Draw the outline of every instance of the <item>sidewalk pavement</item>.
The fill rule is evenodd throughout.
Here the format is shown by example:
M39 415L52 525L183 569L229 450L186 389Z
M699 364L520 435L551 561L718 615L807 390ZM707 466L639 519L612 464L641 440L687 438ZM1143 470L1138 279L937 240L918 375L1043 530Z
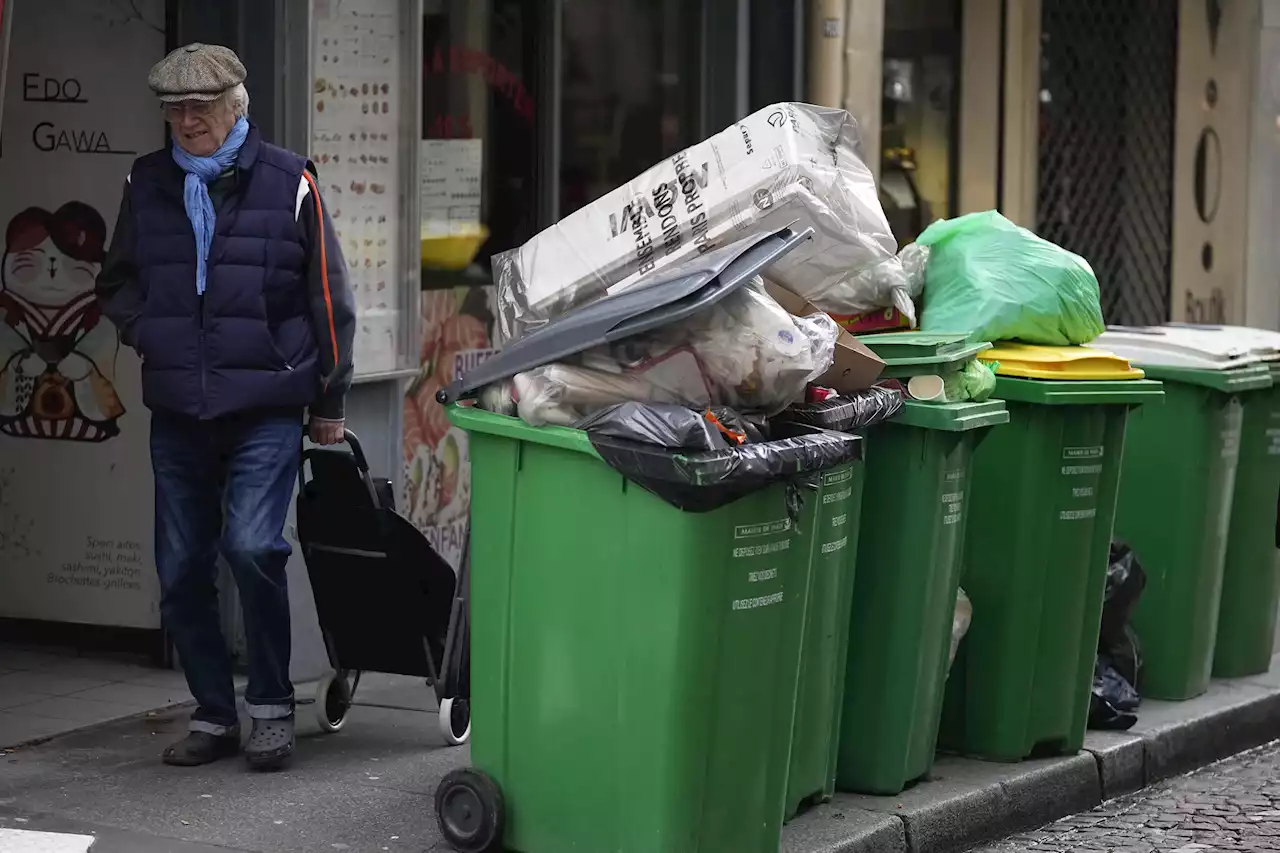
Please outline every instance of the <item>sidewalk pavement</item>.
M1263 744L1280 739L1280 659L1275 658L1270 673L1253 678L1215 682L1207 695L1182 703L1146 701L1140 710L1138 726L1124 734L1089 732L1083 755L1005 765L941 756L930 779L894 798L837 795L835 800L795 820L784 835L783 853L954 853L1034 829Z
M0 829L94 835L93 853L317 853L321 851L445 851L435 824L433 798L436 782L449 770L468 762L468 750L445 747L437 731L432 693L415 681L367 675L358 699L368 703L412 706L417 712L357 706L341 734L323 737L307 708L299 711L301 745L291 769L271 775L249 774L238 760L189 771L165 767L157 761L163 746L185 730L185 712L174 711L112 723L0 756ZM1091 734L1086 754L1006 766L946 757L940 759L932 779L895 798L843 796L798 818L785 830L782 853L951 853L1029 830L1280 737L1280 670L1268 676L1215 684L1209 695L1184 703L1146 703L1135 731L1121 735Z

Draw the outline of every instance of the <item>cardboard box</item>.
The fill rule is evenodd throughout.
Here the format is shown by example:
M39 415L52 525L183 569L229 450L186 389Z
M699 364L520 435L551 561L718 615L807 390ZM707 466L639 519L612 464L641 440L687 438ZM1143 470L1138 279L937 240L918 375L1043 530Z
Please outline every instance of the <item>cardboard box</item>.
M848 332L842 332L837 341L833 366L815 384L832 388L844 395L871 387L880 378L886 363ZM765 280L766 291L787 311L794 316L801 317L821 312L807 301L774 282Z
M836 314L832 315L838 324L847 331L855 335L870 334L880 332L902 331L909 330L912 324L910 318L901 313L896 307L890 307L879 311L857 314Z

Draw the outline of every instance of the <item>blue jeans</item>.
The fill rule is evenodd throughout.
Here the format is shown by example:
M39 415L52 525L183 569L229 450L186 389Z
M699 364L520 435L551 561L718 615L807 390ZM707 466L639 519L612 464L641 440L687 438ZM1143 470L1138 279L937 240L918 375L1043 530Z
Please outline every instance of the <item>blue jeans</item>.
M221 629L216 576L219 550L229 564L241 598L248 648L249 679L245 697L250 717L270 719L292 714L294 699L289 674L291 634L285 565L292 551L283 533L301 458L302 412L241 414L211 421L160 413L153 414L150 445L155 482L155 554L161 589L161 618L173 641L197 707L190 729L225 735L238 723L229 650Z

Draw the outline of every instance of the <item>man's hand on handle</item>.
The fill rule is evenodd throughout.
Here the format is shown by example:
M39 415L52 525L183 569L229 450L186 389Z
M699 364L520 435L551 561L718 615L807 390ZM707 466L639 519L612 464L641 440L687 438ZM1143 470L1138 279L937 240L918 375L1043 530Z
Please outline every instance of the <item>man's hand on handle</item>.
M338 444L344 440L345 428L345 420L335 420L318 418L313 416L309 420L308 432L311 442L324 446Z

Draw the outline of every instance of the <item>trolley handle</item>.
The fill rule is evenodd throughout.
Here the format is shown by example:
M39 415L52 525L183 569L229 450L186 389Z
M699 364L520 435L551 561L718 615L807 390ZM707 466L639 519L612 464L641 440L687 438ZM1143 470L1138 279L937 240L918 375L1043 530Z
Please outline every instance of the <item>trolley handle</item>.
M361 444L356 434L349 429L344 429L344 433L343 440L351 449L357 465L363 474L368 475L369 471L368 463Z
M361 444L357 436L352 430L343 428L343 442L347 444L350 449L374 507L381 507L380 500L372 479L366 457ZM306 484L306 463L317 450L313 448L304 451L300 461L298 473L298 485L300 491Z

